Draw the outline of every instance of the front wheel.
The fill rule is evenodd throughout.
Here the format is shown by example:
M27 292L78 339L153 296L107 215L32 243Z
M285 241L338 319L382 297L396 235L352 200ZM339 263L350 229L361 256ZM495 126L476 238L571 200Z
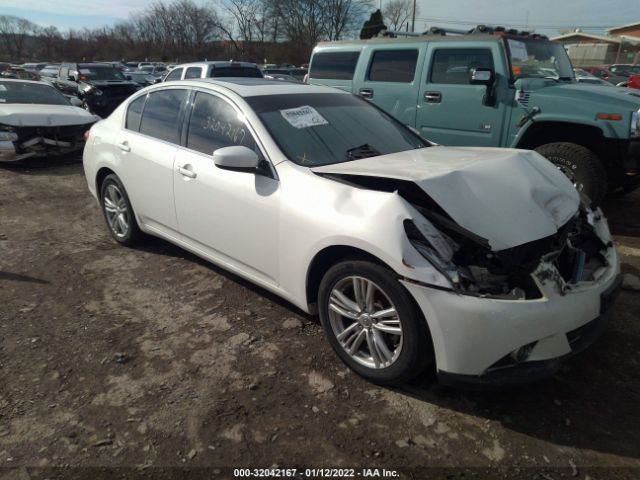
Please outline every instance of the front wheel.
M569 178L579 192L584 193L592 201L592 207L600 204L607 192L607 174L599 158L591 151L583 146L571 143L558 142L541 145L534 150L541 154L555 165Z
M433 350L432 343L424 317L409 294L395 278L393 271L371 262L355 260L341 262L329 269L321 282L318 299L320 319L331 346L344 363L357 373L375 383L386 385L401 384L421 374L433 361Z

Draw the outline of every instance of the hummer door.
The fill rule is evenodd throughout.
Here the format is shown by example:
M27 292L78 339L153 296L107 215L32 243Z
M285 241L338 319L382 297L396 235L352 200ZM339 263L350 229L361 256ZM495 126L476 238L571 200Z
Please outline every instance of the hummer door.
M416 127L424 137L442 145L457 146L500 146L502 127L504 121L507 81L497 42L481 46L464 42L430 42L427 51L427 63L421 84L416 121ZM495 85L489 90L485 85L474 85L470 83L470 71L475 68L492 68L496 74Z

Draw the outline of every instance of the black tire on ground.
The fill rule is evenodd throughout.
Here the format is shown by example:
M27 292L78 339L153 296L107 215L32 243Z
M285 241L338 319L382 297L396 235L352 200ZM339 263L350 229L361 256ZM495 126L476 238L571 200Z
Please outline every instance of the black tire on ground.
M119 243L126 246L131 246L139 242L144 236L138 225L134 212L125 189L117 175L110 174L105 177L100 187L100 205L109 231L112 237Z
M572 143L559 142L540 145L535 150L557 166L574 184L578 190L582 192L590 198L593 206L599 205L603 200L608 188L606 171L599 158L590 150L583 146Z
M330 268L321 281L318 297L319 316L329 342L336 353L347 366L368 380L381 385L397 385L405 383L419 376L435 363L432 341L425 318L414 300L406 289L400 284L391 270L385 267L368 261L358 260L347 260L339 263ZM394 361L388 365L377 368L364 365L355 360L340 343L332 326L329 307L332 291L343 282L346 286L354 275L373 283L380 289L376 294L381 299L383 293L396 309L397 316L388 322L399 322L402 328L401 347ZM362 344L367 345L366 350L370 351L365 339ZM393 335L384 334L388 340ZM382 308L379 303L374 309ZM369 328L370 333L375 329Z

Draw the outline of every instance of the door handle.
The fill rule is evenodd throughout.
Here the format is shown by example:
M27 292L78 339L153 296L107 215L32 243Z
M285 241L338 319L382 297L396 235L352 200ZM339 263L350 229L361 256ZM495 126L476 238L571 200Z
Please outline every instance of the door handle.
M425 92L424 97L424 101L427 103L441 103L442 99L442 95L441 92Z
M194 171L191 170L191 166L189 165L186 165L182 166L178 166L177 171L182 175L189 178L194 179L198 176L197 175Z
M125 140L124 142L116 144L121 151L126 152L130 152L131 150L131 148Z
M361 97L369 99L369 98L373 98L374 93L373 89L369 88L362 88L359 90L359 94Z

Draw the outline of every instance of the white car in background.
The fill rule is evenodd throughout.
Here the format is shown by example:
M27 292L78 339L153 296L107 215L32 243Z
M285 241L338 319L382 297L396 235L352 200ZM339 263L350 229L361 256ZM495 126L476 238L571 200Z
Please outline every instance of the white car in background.
M100 204L111 236L123 245L132 245L145 233L164 238L283 297L306 312L318 312L329 342L342 360L357 373L379 384L397 384L435 367L443 384L524 383L552 374L564 358L589 346L603 330L619 283L619 263L604 216L587 208L568 179L543 157L532 151L484 148L449 148L433 145L378 108L356 96L330 88L251 79L223 80L194 80L153 85L133 95L108 118L93 126L83 155L88 187Z
M17 161L32 157L41 157L67 154L81 150L84 146L84 135L97 120L96 116L79 107L82 103L78 98L70 100L49 84L44 82L14 79L0 79L0 162Z

